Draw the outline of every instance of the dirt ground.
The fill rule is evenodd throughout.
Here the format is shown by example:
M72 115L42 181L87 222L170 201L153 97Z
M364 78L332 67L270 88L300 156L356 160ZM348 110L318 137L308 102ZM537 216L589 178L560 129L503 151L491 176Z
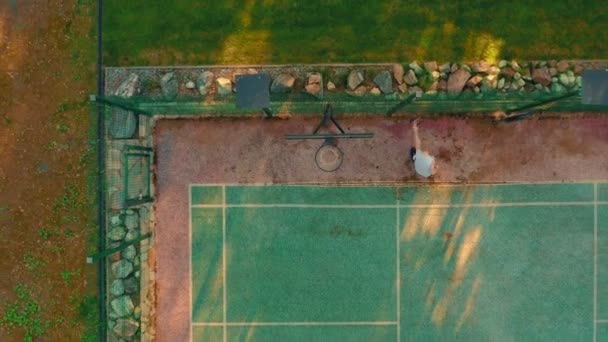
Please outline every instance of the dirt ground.
M21 327L16 327L9 333L6 322L0 325L0 341L22 341L28 329L34 336L40 332L44 340L79 341L85 334L84 323L79 318L79 307L86 293L85 244L85 230L88 206L86 202L87 165L85 158L88 145L88 116L87 95L94 90L94 39L89 36L92 20L90 0L81 2L60 0L0 1L0 242L0 321L6 316L8 303L17 303L21 310L27 301L38 305L40 311L30 310ZM30 299L18 299L14 290L17 285L25 287Z
M439 118L421 120L420 127L423 148L436 157L440 172L432 179L423 179L416 176L408 154L412 139L409 120L404 118L364 117L340 118L339 122L349 132L374 132L374 139L340 140L337 145L344 151L344 164L336 172L328 173L318 169L314 162L314 154L322 141L285 141L284 134L312 132L320 117L295 117L287 120L243 119L159 120L155 127L156 161L156 235L155 242L157 266L157 337L162 341L172 339L185 340L189 331L189 272L188 236L188 186L192 183L381 183L438 182L498 183L507 182L549 182L607 180L608 173L608 116L578 114L564 119L534 119L506 124L496 124L489 119L473 118Z

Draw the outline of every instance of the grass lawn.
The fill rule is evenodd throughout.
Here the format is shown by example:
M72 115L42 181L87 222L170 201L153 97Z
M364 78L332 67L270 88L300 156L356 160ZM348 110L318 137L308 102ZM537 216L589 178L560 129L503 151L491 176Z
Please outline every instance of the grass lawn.
M608 56L608 13L603 2L586 0L576 2L541 0L532 2L514 1L385 0L381 1L358 0L304 1L275 0L209 1L176 0L169 2L134 0L128 1L106 0L104 14L104 65L231 64L278 63L369 62L384 62L417 60L464 61L484 59L602 59Z

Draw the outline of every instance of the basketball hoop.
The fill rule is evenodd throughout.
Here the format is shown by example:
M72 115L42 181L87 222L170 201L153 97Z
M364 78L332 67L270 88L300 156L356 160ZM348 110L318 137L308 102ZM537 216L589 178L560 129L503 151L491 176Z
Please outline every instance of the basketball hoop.
M315 162L318 167L322 170L326 172L332 172L338 169L342 165L343 159L343 152L335 145L331 141L327 141L319 147L315 155Z

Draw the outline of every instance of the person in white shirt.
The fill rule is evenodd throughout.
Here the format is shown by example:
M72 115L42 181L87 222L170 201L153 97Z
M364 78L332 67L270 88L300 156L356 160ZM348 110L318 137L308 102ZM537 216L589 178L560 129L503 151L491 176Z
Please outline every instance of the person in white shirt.
M410 150L410 157L413 162L414 160L415 171L421 176L427 178L437 173L437 168L435 158L426 152L421 149L421 142L419 137L418 128L418 120L416 119L412 121L413 138L413 142L414 146Z

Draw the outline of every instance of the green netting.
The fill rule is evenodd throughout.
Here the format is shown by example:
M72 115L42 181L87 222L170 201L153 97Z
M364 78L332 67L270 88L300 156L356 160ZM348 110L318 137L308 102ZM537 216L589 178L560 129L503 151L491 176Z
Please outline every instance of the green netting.
M523 106L542 103L572 93L539 91L503 92L492 91L483 93L464 92L454 97L446 93L424 94L410 102L413 95L402 94L353 96L346 93L325 93L322 98L317 98L309 94L301 92L286 94L271 94L271 109L274 114L317 114L322 111L326 103L331 103L336 114L396 114L400 113L455 114L492 112L500 110L505 111L513 110ZM136 96L131 98L109 97L102 99L125 109L137 110L145 115L240 115L260 114L261 110L236 108L234 94L225 96L211 95L204 98L200 96L181 96L169 102L160 96ZM574 96L563 98L551 103L545 103L541 109L549 111L605 111L606 107L582 104L580 94L577 90Z

